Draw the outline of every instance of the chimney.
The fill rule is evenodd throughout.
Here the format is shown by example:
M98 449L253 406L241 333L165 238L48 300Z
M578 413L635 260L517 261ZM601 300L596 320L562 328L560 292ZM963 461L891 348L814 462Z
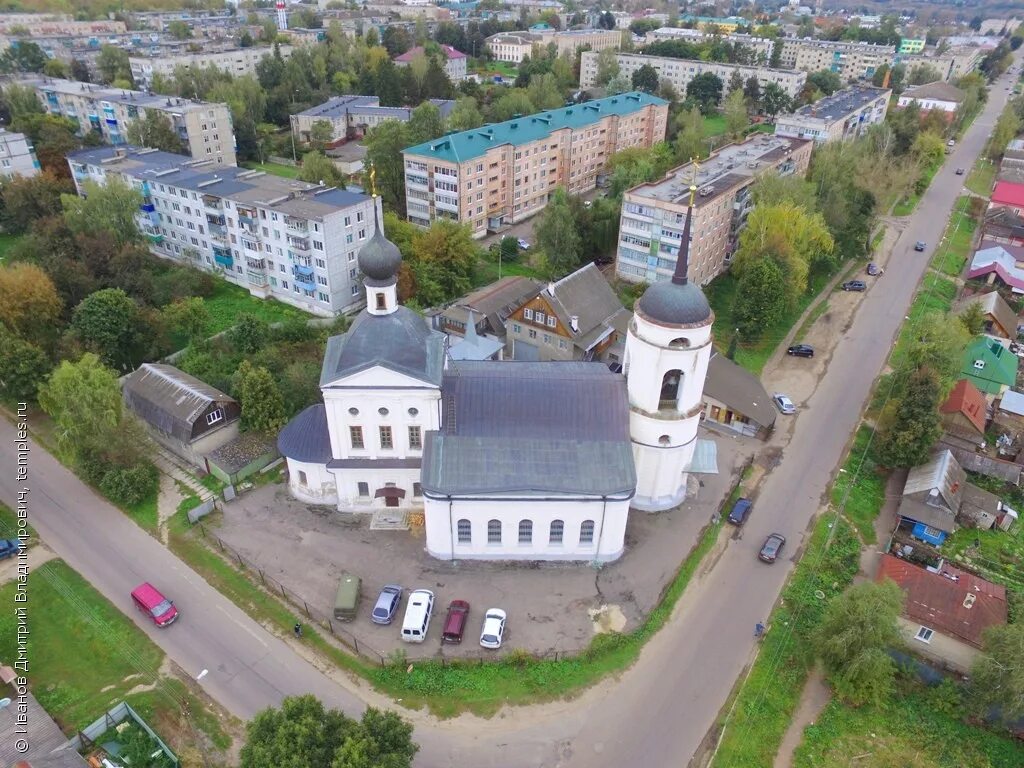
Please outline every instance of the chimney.
M574 315L570 317L570 327L574 333L579 333L579 320L578 316Z
M549 282L549 283L546 290L549 295L554 296L555 288L555 283L553 282Z

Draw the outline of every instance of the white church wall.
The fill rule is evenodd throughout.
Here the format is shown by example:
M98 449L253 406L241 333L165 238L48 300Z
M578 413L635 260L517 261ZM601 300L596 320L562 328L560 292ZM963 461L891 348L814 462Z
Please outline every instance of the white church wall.
M324 464L300 462L287 458L287 463L289 479L289 489L294 497L307 503L329 505L337 504L338 498L335 477L329 472Z
M444 560L459 559L580 561L611 562L622 555L629 507L629 499L608 500L530 500L457 499L451 502L424 497L426 549L431 556ZM519 543L519 525L522 520L532 521L532 536L528 542ZM490 520L501 521L500 543L490 543L488 533ZM561 544L550 541L551 523L556 520L563 521ZM593 521L593 543L581 543L581 531L584 521ZM458 522L463 519L470 521L470 542L460 542Z
M339 511L369 513L386 507L385 498L374 498L375 491L392 483L405 492L405 497L399 500L398 509L417 509L423 506L423 499L417 494L420 475L420 468L399 468L387 469L376 467L329 470L337 488L336 500ZM360 483L365 484L365 488L360 489Z
M677 400L684 411L700 403L708 364L712 350L711 339L711 324L697 328L680 329L659 326L635 316L626 341L626 361L624 367L627 378L630 403L649 412L658 411L662 384L665 373L672 370L680 370L683 376ZM685 339L689 346L669 346L678 339Z

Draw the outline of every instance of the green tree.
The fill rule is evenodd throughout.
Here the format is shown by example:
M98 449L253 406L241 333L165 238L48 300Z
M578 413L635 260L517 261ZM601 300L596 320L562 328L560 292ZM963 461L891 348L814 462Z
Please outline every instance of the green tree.
M115 45L103 44L96 58L95 65L105 83L112 83L117 80L126 80L131 84L132 78L128 53L129 52Z
M418 232L413 238L411 246L413 257L411 268L416 286L415 298L423 307L434 306L452 300L468 292L472 286L472 277L479 256L468 226L446 219L435 221L426 231Z
M775 83L767 83L764 88L761 103L764 110L770 121L773 121L779 113L788 111L791 107L791 99L779 85Z
M148 328L141 315L138 305L121 288L108 288L92 293L76 306L73 312L71 327L88 347L99 355L105 364L119 371L129 370L142 361L148 342L147 334Z
M617 51L613 48L606 48L599 52L597 58L597 74L596 85L601 86L605 86L614 77L619 74L620 68L617 58Z
M329 186L345 188L345 177L332 160L319 151L312 151L303 156L301 168L298 175L298 179L316 184L323 183Z
M137 146L158 149L168 152L182 154L183 150L183 144L176 132L169 118L165 113L154 110L148 110L143 118L134 120L128 124L126 134L129 143Z
M111 176L102 186L88 180L83 186L86 196L62 195L61 199L64 212L64 219L69 229L74 233L92 235L113 240L119 247L138 240L140 235L136 222L136 216L143 199L140 191Z
M47 59L43 66L42 73L47 76L55 78L68 79L71 73L67 64L59 59Z
M650 64L645 64L632 73L631 81L633 89L643 91L649 93L653 93L659 88L659 79L657 71Z
M1009 142L1014 138L1021 127L1021 120L1012 108L1012 106L1008 106L1000 115L990 135L985 152L988 159L995 163L1000 161Z
M903 387L902 397L894 407L892 417L884 419L887 423L879 438L877 454L880 462L888 467L911 467L921 465L929 459L934 445L942 433L938 410L942 400L942 392L938 376L930 368L918 368L910 376Z
M51 361L45 352L39 347L18 337L0 325L0 397L9 402L35 402L40 386L52 369Z
M919 133L915 139L911 147L911 153L925 166L941 162L944 156L946 147L946 143L941 136L930 131Z
M886 76L890 73L890 66L884 63L877 67L872 77L872 84L876 87L882 87L886 80Z
M17 176L0 182L0 221L7 232L13 234L21 234L27 232L36 221L62 213L61 196L74 190L72 185L65 179L57 177L49 172L44 172L31 177Z
M738 70L734 70L731 74L728 82L726 86L726 93L731 94L737 91L742 91L744 86L744 81L742 75Z
M632 83L630 78L625 73L620 73L612 77L605 87L606 95L615 95L627 92L632 89Z
M257 352L264 347L270 337L270 327L266 321L250 313L242 313L237 318L235 324L227 333L228 342L237 350L243 354L249 355Z
M310 126L309 137L309 143L313 150L319 152L323 152L328 144L333 140L333 128L331 123L326 120L317 120Z
M958 316L959 320L966 330L972 337L981 334L984 330L986 319L986 313L980 301L973 301Z
M721 101L723 89L723 84L720 78L710 72L705 72L691 79L686 88L687 97L697 103L702 113L706 115L715 111Z
M907 80L910 85L921 85L943 80L942 74L935 66L926 63L924 64L919 64L910 70Z
M951 323L944 314L937 312L930 312L920 318L916 327L916 337L907 352L908 364L915 368L927 368L938 376L942 393L946 393L960 377L960 370L964 352L971 338L964 329L962 323Z
M747 103L742 91L738 89L731 92L726 99L723 109L726 120L727 131L732 139L737 141L741 139L748 124Z
M434 103L424 102L413 110L407 125L407 139L413 144L419 144L439 138L445 133L444 121L439 109Z
M744 271L738 283L735 313L736 323L741 335L746 339L758 339L768 329L773 327L779 322L786 308L785 278L781 268L773 259L762 257L750 264Z
M744 97L745 97L750 111L756 113L760 106L761 100L761 92L760 83L756 76L751 76L746 81L743 88Z
M30 115L44 115L44 110L33 88L15 83L9 83L3 89L2 101L10 115L12 125L20 118Z
M773 205L790 202L807 212L814 212L817 208L817 201L815 185L795 174L783 176L773 171L761 174L751 188L751 192L755 205Z
M836 694L857 706L868 703L880 704L893 689L896 667L887 650L901 646L898 619L903 609L904 597L902 590L890 579L881 583L867 582L852 586L830 602L814 637L814 644Z
M685 162L695 158L703 158L707 153L706 131L704 118L698 107L694 107L688 111L681 112L677 119L679 129L675 142L675 151L678 159Z
M187 23L181 20L176 19L169 22L166 27L166 32L173 38L179 40L184 40L192 37L192 29Z
M29 73L42 71L48 59L39 45L28 40L19 40L16 45L11 45L0 57L0 70L9 73Z
M17 262L8 265L0 265L0 323L16 335L28 341L43 345L53 337L54 331L59 325L63 309L63 303L53 282L44 270L34 264Z
M203 298L199 297L190 297L177 300L162 309L163 324L169 329L185 336L190 344L194 344L205 338L210 319L210 315Z
M499 247L502 259L506 262L514 261L518 258L519 250L518 241L516 237L510 236L506 236L501 239Z
M827 69L824 69L808 74L807 78L807 82L824 95L828 96L841 89L843 85L842 80L838 73L832 71Z
M448 117L448 128L453 131L464 131L483 126L483 117L478 107L476 99L472 97L466 96L458 99Z
M510 119L516 115L527 115L537 111L524 90L520 89L512 89L496 100L492 105L490 111L491 120L495 122L502 122Z
M405 178L402 151L410 146L406 124L397 121L387 120L368 131L364 140L366 151L366 176L363 187L371 191L370 176L370 169L375 170L375 188L387 208L405 215Z
M558 187L551 198L534 230L537 240L537 244L544 256L546 269L549 277L560 277L576 269L579 265L582 249L582 243L580 239L565 190Z
M989 715L991 708L997 708L1004 719L1008 722L1024 715L1024 630L1024 624L1018 623L989 627L984 634L984 651L975 660L972 666L970 690L977 709L982 715Z
M269 434L278 431L287 422L283 396L270 371L261 366L253 367L247 361L243 361L238 373L239 383L238 392L241 405L241 425L245 430Z
M87 352L76 362L63 361L39 389L38 400L41 407L53 420L56 427L58 442L63 448L78 456L83 446L96 435L106 435L121 422L122 402L116 374L102 364L97 356Z

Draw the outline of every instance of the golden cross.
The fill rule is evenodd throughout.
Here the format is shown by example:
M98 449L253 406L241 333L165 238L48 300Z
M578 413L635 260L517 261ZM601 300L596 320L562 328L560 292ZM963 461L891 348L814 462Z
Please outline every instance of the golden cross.
M371 161L370 166L369 176L371 189L371 195L376 198L375 173L375 166Z
M692 165L690 190L690 206L692 207L697 189L696 183L699 169L699 162L698 158L691 158Z

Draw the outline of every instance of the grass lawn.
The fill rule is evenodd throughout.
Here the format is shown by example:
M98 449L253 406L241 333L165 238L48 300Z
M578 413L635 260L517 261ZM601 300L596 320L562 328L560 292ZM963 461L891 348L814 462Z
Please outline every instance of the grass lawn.
M965 185L967 189L976 194L986 198L990 196L994 184L997 168L995 164L983 157L979 157L967 178Z
M962 529L954 532L943 546L943 551L949 553L950 558L984 574L986 578L1019 592L1024 592L1024 526L1018 523L1006 531L995 529L990 530ZM1024 490L1012 484L1005 483L996 478L971 474L970 482L996 495L1014 510L1024 508Z
M726 119L724 115L718 114L704 117L704 129L706 137L717 136L726 133L727 129Z
M476 66L472 67L471 71L487 76L494 75L500 75L504 78L508 78L515 79L518 74L518 69L510 63L497 61L485 61L481 59L476 61Z
M158 518L157 503L159 492L157 488L152 495L136 505L122 508L127 515L142 528L148 532L154 535L158 533L159 523Z
M1024 763L1024 745L1008 736L971 726L944 712L939 701L944 687L929 690L905 682L899 695L885 705L852 708L835 701L831 702L813 725L805 730L803 741L794 754L794 768L888 768L892 766L948 768L1016 768Z
M808 290L791 311L785 314L775 326L767 329L757 341L738 343L735 361L751 372L759 375L765 364L800 316L831 278L831 274L816 274L811 276ZM718 348L727 350L735 331L735 307L737 298L738 280L730 273L725 273L712 280L705 288L705 293L715 314L713 332Z
M0 261L3 261L6 257L7 251L23 239L24 235L5 234L0 232Z
M501 267L501 277L515 276L522 276L544 281L545 279L538 270L529 265L529 253L520 252L518 260L512 261L502 260ZM475 287L483 287L499 279L498 260L491 260L489 252L484 252L484 257L480 259L474 277Z
M945 314L949 312L957 292L957 286L953 281L929 271L925 276L921 287L915 297L908 314L909 321L905 320L889 360L889 365L895 369L900 369L907 349L913 340L913 334L922 316L929 313Z
M249 169L262 171L271 174L291 179L297 178L301 169L298 167L269 162L261 164L253 161L244 161L239 164Z
M962 195L958 200L945 231L945 241L937 251L932 263L932 268L944 274L955 277L959 276L964 267L970 253L973 237L977 227L977 221L968 214L971 197Z
M920 177L925 180L924 188L920 194L912 190L909 195L905 197L896 204L893 209L892 215L897 216L905 216L911 214L915 209L919 201L921 196L927 189L936 174L943 164L945 157L943 157L922 171Z
M205 305L210 317L208 332L212 335L233 327L240 313L250 313L270 323L281 322L287 319L296 317L309 318L308 314L299 309L272 299L262 299L254 297L245 289L224 281L217 281L214 293L205 299Z
M856 529L866 544L875 543L874 521L885 500L886 477L880 473L869 448L872 433L870 427L862 426L858 431L844 465L834 481L830 496L833 506L837 508L843 506L843 515Z

